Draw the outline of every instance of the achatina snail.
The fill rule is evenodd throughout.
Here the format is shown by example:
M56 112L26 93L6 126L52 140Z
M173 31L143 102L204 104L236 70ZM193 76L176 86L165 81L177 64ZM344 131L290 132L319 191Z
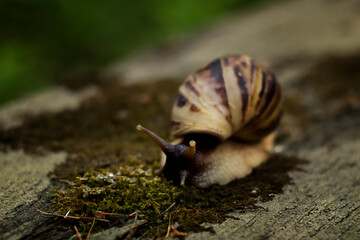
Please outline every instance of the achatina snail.
M207 187L213 184L226 184L233 180L247 175L256 167L266 160L272 151L276 128L282 115L281 104L282 100L280 87L272 73L268 70L262 67L248 56L244 55L236 55L217 59L188 77L180 87L172 110L171 137L175 139L172 145L139 124L136 129L144 132L159 145L163 152L162 159L162 168L158 170L163 173L167 179L171 180L176 184L192 184L198 187Z

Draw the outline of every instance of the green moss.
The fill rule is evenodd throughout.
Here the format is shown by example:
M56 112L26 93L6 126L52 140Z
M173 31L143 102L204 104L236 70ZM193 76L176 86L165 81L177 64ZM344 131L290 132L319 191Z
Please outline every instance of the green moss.
M152 166L144 163L132 156L129 164L112 168L100 169L96 171L90 171L68 183L70 187L63 190L56 190L53 195L53 208L58 210L59 214L66 214L70 209L71 215L94 217L93 211L101 211L111 213L131 214L137 210L141 215L141 219L149 221L137 232L137 236L141 235L161 237L165 236L170 216L172 224L178 222L180 231L212 231L212 229L202 227L201 223L219 223L230 217L226 214L235 210L256 209L256 204L259 200L264 201L272 199L273 195L282 191L282 187L291 180L286 173L290 170L294 170L299 163L304 162L296 158L290 158L278 155L273 155L270 160L245 179L241 179L224 186L215 185L206 189L199 189L189 186L183 187L175 186L159 176L154 175ZM172 208L168 213L159 217L157 216L175 202L177 207ZM89 225L83 223L80 230L85 234L89 229ZM98 231L109 226L97 223Z
M57 209L60 214L66 214L70 209L71 215L93 217L93 211L99 211L113 213L121 213L125 215L138 211L141 215L143 219L149 220L154 219L158 215L172 203L181 199L182 192L178 191L171 183L164 181L158 177L153 175L152 170L137 160L137 166L133 166L117 167L109 169L101 169L97 171L91 171L69 182L71 187L64 190L55 190L53 197L53 207ZM88 226L84 225L83 231L88 230Z

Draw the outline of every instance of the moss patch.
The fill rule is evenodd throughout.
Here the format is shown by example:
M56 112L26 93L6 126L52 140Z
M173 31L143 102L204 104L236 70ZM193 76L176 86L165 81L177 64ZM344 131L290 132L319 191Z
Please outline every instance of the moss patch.
M67 162L55 168L53 182L57 189L61 187L60 181L69 183L65 190L55 190L51 200L59 213L64 214L70 210L71 215L93 217L93 211L112 212L126 214L139 210L141 218L150 221L136 232L137 236L142 234L159 237L165 236L171 214L171 223L179 223L178 230L187 232L209 230L200 225L205 222L216 223L224 221L233 210L257 209L256 202L271 200L274 194L281 192L285 184L291 182L288 172L296 169L299 164L305 162L294 157L274 155L264 164L258 168L248 177L233 182L225 186L216 185L206 189L197 189L193 187L178 187L172 185L160 176L153 176L153 170L159 167L159 149L145 136L134 129L138 122L162 136L169 136L170 111L179 83L175 81L168 81L125 87L110 81L101 84L94 80L101 90L100 95L84 102L79 109L65 111L55 114L43 114L39 116L29 116L21 127L8 130L0 130L0 149L4 150L21 148L34 153L40 154L47 149L54 151L62 150L70 153ZM76 222L83 233L88 231L92 222ZM93 233L110 226L96 222ZM176 205L166 214L157 218L159 213L169 207L174 201ZM114 224L123 222L107 216ZM70 86L74 89L80 88L76 84ZM59 225L64 226L64 221Z
M137 211L142 215L141 219L150 221L140 228L136 235L163 237L166 233L170 215L172 224L179 223L178 229L185 232L194 231L212 231L212 229L202 227L200 223L220 223L229 218L227 214L235 210L257 209L257 201L266 201L272 199L274 194L282 192L283 186L292 180L287 173L292 170L297 169L297 165L305 162L296 158L273 155L268 162L259 167L248 177L233 182L225 186L215 185L207 189L199 189L190 186L184 187L175 186L161 177L153 175L153 169L149 166L144 164L134 157L129 165L94 171L89 172L69 182L70 188L55 192L53 200L53 208L59 208L58 212L63 215L70 210L71 215L94 217L93 211L101 211L115 213L130 214ZM160 213L169 207L173 202L177 205L163 216L157 217ZM88 231L90 226L83 223L80 228L84 234ZM97 222L97 230L108 226ZM109 220L114 221L110 216Z

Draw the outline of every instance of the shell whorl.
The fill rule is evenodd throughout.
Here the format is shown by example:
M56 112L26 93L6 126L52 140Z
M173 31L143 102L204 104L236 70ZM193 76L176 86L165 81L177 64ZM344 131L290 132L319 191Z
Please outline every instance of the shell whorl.
M281 94L280 87L276 80L274 75L268 70L262 67L248 56L243 55L218 58L209 64L188 77L180 87L173 109L171 127L171 136L177 138L192 133L204 133L212 135L222 140L232 137L247 141L258 141L273 131L277 126L281 116Z

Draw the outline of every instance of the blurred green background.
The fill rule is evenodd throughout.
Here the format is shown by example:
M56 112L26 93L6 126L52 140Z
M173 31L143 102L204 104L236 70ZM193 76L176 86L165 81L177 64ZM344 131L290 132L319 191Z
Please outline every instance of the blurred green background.
M67 77L85 73L91 70L99 68L125 56L133 51L138 51L163 42L175 40L179 36L193 32L202 27L209 25L218 18L234 11L244 10L269 0L171 0L154 0L118 1L114 0L104 1L26 0L0 0L0 105L28 93L59 82Z

